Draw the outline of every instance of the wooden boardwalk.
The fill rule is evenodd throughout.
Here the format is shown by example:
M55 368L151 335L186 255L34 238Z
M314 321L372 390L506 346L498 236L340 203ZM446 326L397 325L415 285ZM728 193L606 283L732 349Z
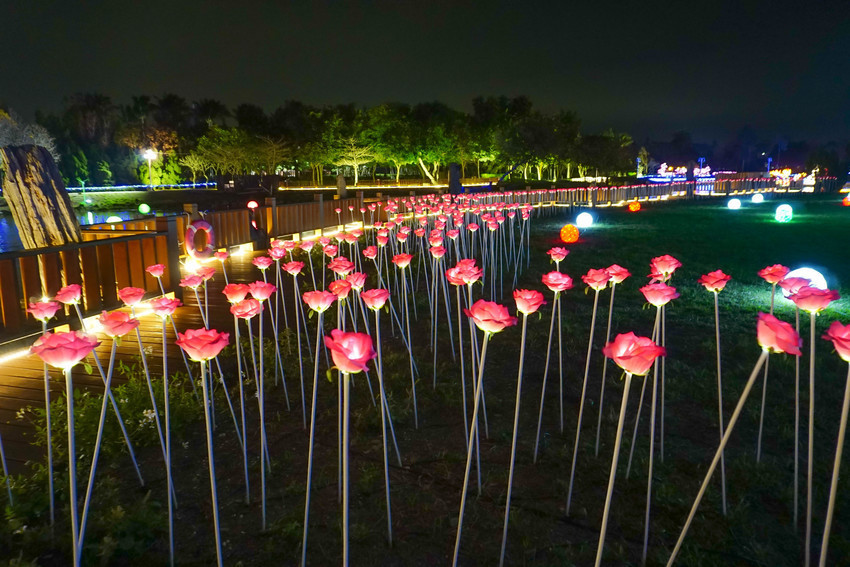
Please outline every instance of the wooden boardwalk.
M42 448L32 445L34 428L27 419L17 419L16 414L26 406L44 407L44 367L41 359L34 355L29 354L0 363L0 431L10 473L26 472L26 462L42 459ZM225 284L220 262L210 263L217 269L216 276L208 282L208 304L211 327L232 333L233 321L228 302L221 292ZM142 347L153 353L146 356L152 376L157 376L162 374L162 320L151 313L140 314L140 331ZM250 262L260 252L231 258L226 264L229 280L233 282L248 283L262 278L261 272ZM182 332L190 328L202 328L203 324L194 293L186 288L183 299L184 305L175 312L174 319L177 330ZM83 364L76 365L72 372L74 387L99 393L103 391L103 383L92 356L85 360L92 365L92 374L87 373ZM139 344L134 332L125 336L116 351L116 367L119 360L130 363L139 361ZM167 324L168 365L171 372L185 368L172 326ZM109 337L100 332L97 337L102 341L95 351L106 371L113 343ZM51 396L54 400L66 388L59 369L49 368ZM285 274L284 299L292 301L291 277ZM113 372L113 387L125 381L121 374ZM270 268L268 277L273 277L274 270ZM203 292L199 290L202 303ZM198 372L196 363L193 372Z

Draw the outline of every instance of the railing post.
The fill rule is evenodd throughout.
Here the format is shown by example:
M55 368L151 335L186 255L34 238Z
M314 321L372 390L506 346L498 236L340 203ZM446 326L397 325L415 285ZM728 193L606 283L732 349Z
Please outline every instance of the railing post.
M274 238L276 238L280 236L278 229L278 220L276 202L276 197L266 197L265 200L265 206L269 208L271 213L271 233Z
M180 270L180 245L179 236L177 233L177 220L175 216L157 217L157 228L158 232L166 232L167 254L166 264L168 268L169 277L169 281L165 283L166 292L173 292L175 297L182 301L183 297L183 288L179 285L181 277Z
M325 221L325 213L323 200L323 196L321 193L314 195L314 200L318 203L319 215L319 225L320 233L326 228Z

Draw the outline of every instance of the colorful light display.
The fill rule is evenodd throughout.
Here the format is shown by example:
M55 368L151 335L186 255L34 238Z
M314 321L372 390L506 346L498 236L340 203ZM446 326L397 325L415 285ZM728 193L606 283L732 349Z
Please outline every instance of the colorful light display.
M790 222L793 217L793 210L791 206L787 204L782 204L777 207L775 214L775 220L782 223Z
M586 212L582 212L576 217L576 221L575 223L578 228L583 229L588 228L592 226L594 221L593 217L590 213Z
M633 201L628 204L628 210L631 212L636 212L641 210L641 206L640 202L636 201Z
M729 200L727 204L727 207L732 210L737 210L741 208L741 201L736 198L732 198L734 199Z
M560 237L563 242L569 244L577 242L579 238L579 231L576 226L571 224L567 224L562 227L560 231Z

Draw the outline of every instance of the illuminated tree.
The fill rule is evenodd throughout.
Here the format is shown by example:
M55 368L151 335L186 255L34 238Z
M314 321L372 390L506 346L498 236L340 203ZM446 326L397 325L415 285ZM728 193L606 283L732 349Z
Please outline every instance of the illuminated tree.
M191 152L180 159L178 163L182 166L187 168L191 171L192 177L192 183L196 183L197 177L199 173L204 175L205 179L208 179L206 173L210 168L210 164L196 152Z
M375 155L372 146L362 144L354 137L343 139L338 147L337 153L337 157L334 163L338 166L347 166L352 167L354 174L354 185L356 186L359 180L359 168L374 161Z

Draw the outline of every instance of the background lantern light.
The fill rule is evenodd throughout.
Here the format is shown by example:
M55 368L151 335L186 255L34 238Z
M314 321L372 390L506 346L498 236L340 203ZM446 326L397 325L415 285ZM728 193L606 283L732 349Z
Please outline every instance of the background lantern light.
M628 210L631 212L636 212L641 210L641 206L640 202L636 201L633 201L628 204Z
M257 201L253 200L252 200L248 202L246 206L250 209L252 210L257 209L259 205L258 205Z
M775 220L783 223L791 221L793 217L793 210L791 206L787 204L782 204L777 207L775 214Z
M759 193L754 193L751 198L751 202L755 204L759 204L764 202L764 198L763 194Z
M151 210L150 206L145 203L143 203L139 205L138 209L139 213L144 214L149 214Z
M592 214L585 212L581 212L576 218L575 225L581 229L588 228L593 225L594 220Z
M786 279L794 277L808 279L811 287L823 290L828 289L825 277L818 271L809 267L801 267L791 271L786 275ZM788 297L789 293L783 289L783 296Z
M729 200L727 204L727 207L732 210L737 210L741 208L741 201L736 198L732 198L734 199Z
M106 222L111 224L124 222L124 221L121 217L117 216L109 216L106 220Z

